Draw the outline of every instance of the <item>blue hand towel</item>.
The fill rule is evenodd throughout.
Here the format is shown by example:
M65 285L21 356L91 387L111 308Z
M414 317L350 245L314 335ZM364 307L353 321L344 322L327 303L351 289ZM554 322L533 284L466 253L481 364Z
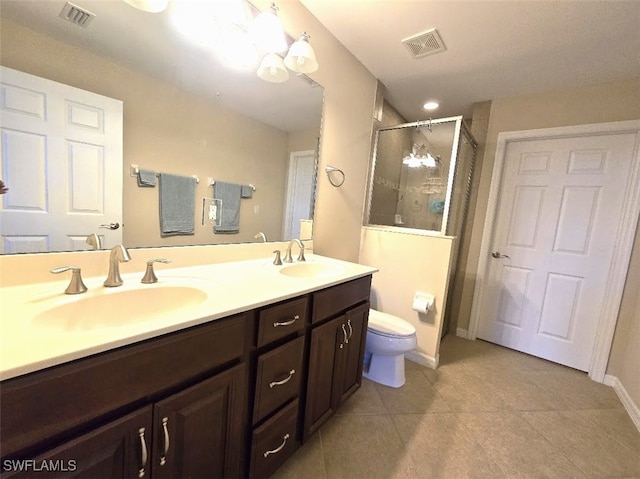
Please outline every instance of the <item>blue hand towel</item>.
M241 192L241 186L237 184L227 183L216 181L214 187L214 199L219 199L221 203L220 225L214 226L214 233L224 233L228 234L239 233L239 220Z
M161 172L159 193L160 201L160 220L161 232L163 236L175 235L194 234L195 218L195 201L196 179L192 177L185 177L162 173Z
M143 170L138 170L137 180L138 186L143 187L155 187L156 183L156 175L155 171L149 170Z

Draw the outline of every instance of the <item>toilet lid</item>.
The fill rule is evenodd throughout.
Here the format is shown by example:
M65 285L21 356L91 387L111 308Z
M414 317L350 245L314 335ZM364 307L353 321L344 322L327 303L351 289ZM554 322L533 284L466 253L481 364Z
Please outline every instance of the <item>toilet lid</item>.
M408 322L398 317L372 309L370 308L368 325L374 332L391 336L410 336L416 333L415 327Z

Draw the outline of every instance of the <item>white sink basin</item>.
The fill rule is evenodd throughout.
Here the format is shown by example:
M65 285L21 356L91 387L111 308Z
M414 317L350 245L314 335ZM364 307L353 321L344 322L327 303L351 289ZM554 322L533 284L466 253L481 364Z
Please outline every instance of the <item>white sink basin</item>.
M279 270L279 273L287 276L296 277L307 278L326 277L341 274L345 272L345 268L338 265L323 263L316 263L300 262L284 267Z
M155 286L124 290L117 290L105 288L90 293L71 297L63 304L52 307L36 315L32 320L33 325L40 328L47 328L59 331L78 332L117 327L130 325L155 319L168 313L179 314L178 310L198 305L208 298L207 293L197 288L186 286Z

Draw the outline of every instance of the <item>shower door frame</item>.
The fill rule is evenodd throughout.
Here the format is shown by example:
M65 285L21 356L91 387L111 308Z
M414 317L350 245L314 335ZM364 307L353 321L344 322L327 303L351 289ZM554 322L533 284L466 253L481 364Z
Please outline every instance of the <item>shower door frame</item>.
M472 141L475 147L475 141L463 122L463 116L457 116L445 118L422 120L414 122L405 123L388 127L382 127L376 130L371 166L369 172L365 214L363 223L365 227L384 228L390 231L409 232L431 236L447 236L447 232L452 194L453 193L454 179L458 158L461 129L464 128L468 138ZM455 122L454 135L451 152L451 158L448 175L443 216L440 230L432 230L373 224L369 222L373 192L374 178L377 159L377 154L380 132L385 131L389 131L407 128L430 127L434 125Z

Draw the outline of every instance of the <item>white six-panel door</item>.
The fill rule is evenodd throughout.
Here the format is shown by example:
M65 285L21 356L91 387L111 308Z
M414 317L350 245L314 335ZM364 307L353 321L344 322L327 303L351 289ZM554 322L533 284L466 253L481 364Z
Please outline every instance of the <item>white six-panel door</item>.
M510 142L507 146L504 163L503 179L490 260L485 304L479 323L478 337L490 341L582 370L588 371L594 345L598 315L601 310L635 144L635 134L611 134L585 137Z
M1 66L0 77L0 157L2 161L2 179L11 190L0 198L0 253L82 250L90 248L85 242L86 235L97 233L102 239L105 248L122 242L122 229L112 230L100 228L103 224L122 223L122 125L122 102Z

